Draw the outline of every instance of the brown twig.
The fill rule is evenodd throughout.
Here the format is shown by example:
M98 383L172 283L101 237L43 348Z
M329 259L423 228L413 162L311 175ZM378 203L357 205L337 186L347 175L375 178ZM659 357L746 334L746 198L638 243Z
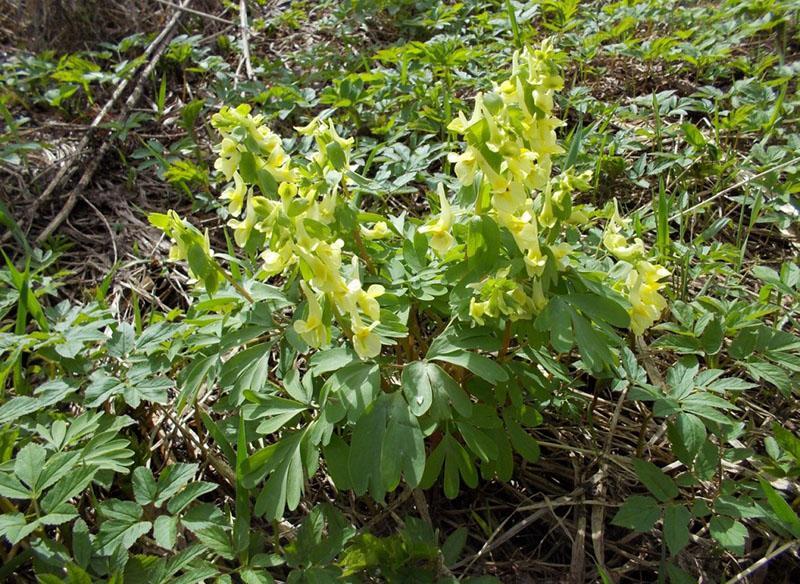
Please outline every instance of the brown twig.
M246 0L240 0L240 25L243 56L247 78L251 80L254 78L254 74L250 56L249 39L249 28L247 23L248 17L247 13Z
M36 243L40 244L56 231L69 215L74 207L80 194L92 179L101 162L113 143L112 139L106 139L82 175L78 183L70 192L63 206L59 212L36 238ZM168 40L172 35L183 12L176 10L172 17L156 40L161 40L158 46L155 41L147 48L155 47L148 63L141 71L133 91L126 101L123 109L120 113L120 118L126 118L128 114L141 96L145 82L157 64L169 45ZM56 187L61 177L67 172L62 168L62 172L57 175L39 199L32 212L37 208ZM98 124L122 93L118 88L111 100L98 115L92 125ZM79 146L79 150L85 147L84 142L89 140L85 137ZM192 0L184 0L182 6L187 6Z
M28 212L31 218L35 217L40 206L46 202L63 181L75 171L77 161L81 158L80 154L85 150L97 129L122 96L135 75L132 73L130 77L123 79L117 87L109 100L95 117L90 125L86 130L76 149L74 156L70 157L53 178L42 193L32 204ZM141 57L145 60L150 59L154 52L161 47L164 40L173 30L176 25L181 14L180 10L176 12L158 36L148 46ZM187 7L191 0L184 0L182 7ZM5 241L11 234L5 234L0 241ZM138 83L142 83L144 76L140 76ZM63 222L66 215L58 221ZM95 170L97 165L93 165ZM73 197L73 207L75 202Z

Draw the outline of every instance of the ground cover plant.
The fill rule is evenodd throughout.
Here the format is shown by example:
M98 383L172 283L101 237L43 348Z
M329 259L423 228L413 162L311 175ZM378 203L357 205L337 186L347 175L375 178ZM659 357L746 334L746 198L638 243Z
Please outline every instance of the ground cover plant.
M133 12L97 41L59 22L28 46L20 32L3 21L1 190L0 350L0 575L13 582L458 582L794 581L798 578L800 446L796 397L800 369L797 96L798 4L787 0L707 3L534 1L396 2L197 2L164 3L139 22Z

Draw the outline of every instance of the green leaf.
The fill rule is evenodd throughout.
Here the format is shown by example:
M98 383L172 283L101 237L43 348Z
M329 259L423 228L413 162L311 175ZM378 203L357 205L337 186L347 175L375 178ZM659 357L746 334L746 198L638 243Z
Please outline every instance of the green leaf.
M715 474L718 468L719 462L719 448L707 438L701 447L694 464L694 469L698 476L702 480L710 480Z
M72 529L72 548L73 556L78 565L85 569L88 566L92 556L92 546L88 526L82 518L78 518L73 524Z
M310 369L314 375L318 376L330 372L338 370L352 363L361 362L355 352L348 347L339 347L316 352L311 358L309 363Z
M744 553L744 547L748 534L747 528L740 521L724 516L713 516L709 524L709 529L710 533L715 540L726 549L736 554L740 555Z
M476 427L466 422L457 422L456 425L461 435L469 449L481 459L485 462L489 462L497 458L499 453L497 445L492 438Z
M582 359L589 371L597 373L601 372L614 364L614 358L609 347L608 341L600 336L589 323L586 319L579 315L576 311L572 311L572 318L576 340Z
M670 552L673 556L678 554L689 542L689 523L691 519L691 513L687 508L681 505L672 504L666 506L664 512L664 536Z
M549 331L551 345L553 349L560 353L566 353L570 351L574 345L575 341L572 325L571 312L567 304L562 297L557 296L552 299L536 321L536 325L539 330Z
M796 538L800 538L800 519L797 514L781 495L763 478L759 478L760 484L770 506L779 520L783 523L785 528Z
M199 467L196 463L176 463L167 467L160 475L158 479L158 495L155 501L156 506L161 505L177 493L188 483L193 479Z
M6 513L0 516L0 536L5 536L8 541L14 546L39 527L39 523L35 521L28 524L23 513L15 512L17 513Z
M540 456L540 450L538 442L529 434L522 427L516 420L504 415L507 432L514 449L525 458L528 462L537 462Z
M202 481L196 481L189 484L185 488L170 499L167 505L168 512L172 514L177 514L186 508L189 504L202 495L213 491L217 489L218 485L214 483Z
M777 423L773 423L772 428L775 439L782 449L789 453L795 460L800 462L800 439L795 436L794 434Z
M792 385L790 378L784 370L778 366L764 361L752 361L744 364L749 373L758 381L763 380L773 385L785 396L791 395Z
M95 548L99 554L107 556L113 554L120 548L127 550L134 545L139 538L150 531L152 524L148 521L138 521L142 514L142 509L133 503L117 501L113 507L106 502L102 512L104 515L112 517L103 521L95 541ZM120 505L123 503L129 503L129 505Z
M273 577L267 572L263 570L259 570L248 568L240 570L239 574L244 584L270 584L274 583Z
M455 352L435 356L434 359L451 363L466 368L474 374L490 383L494 384L508 380L508 375L505 370L501 365L490 359L481 355L467 351L460 350Z
M348 417L349 422L355 422L360 418L367 406L373 402L380 392L380 372L377 364L363 363L359 362L348 365L332 374L326 382L324 388L330 391L332 395L337 395L347 407Z
M181 413L187 404L193 404L193 403L202 383L208 378L215 377L220 361L218 353L213 353L209 355L200 354L194 357L192 362L181 374L181 388L176 405L177 412Z
M618 328L627 328L630 324L630 317L626 308L611 298L594 294L568 294L563 297L569 304L578 309L595 322L605 322Z
M636 459L633 461L637 476L647 489L661 501L665 502L678 496L679 492L677 486L673 480L654 464L648 461Z
M44 468L44 465L47 454L45 448L40 445L33 443L29 443L18 451L14 464L14 471L17 477L35 493L38 493L38 484L39 478Z
M326 145L326 154L336 170L343 170L347 164L347 158L341 146L336 141L332 141Z
M252 454L242 465L243 476L242 483L248 488L252 488L265 473L270 475L257 498L254 510L255 514L262 515L272 520L277 520L282 516L286 507L292 510L296 508L303 491L303 468L301 454L301 444L305 434L301 431L284 435L280 441Z
M13 475L4 473L0 473L0 496L2 496L14 499L26 500L31 498L31 491L24 485Z
M679 412L674 419L668 423L667 433L676 455L680 461L690 467L695 457L706 439L706 429L704 424L700 418L693 414L684 412Z
M718 317L714 317L706 327L700 338L702 347L707 355L714 355L718 353L722 347L724 336L724 328L721 319Z
M433 374L432 369L437 366L424 361L416 361L406 365L403 369L401 377L401 384L404 395L408 401L411 412L418 417L426 413L431 407L433 398L432 381Z
M323 447L323 453L328 472L337 488L343 491L352 489L349 466L349 447L345 441L337 434L333 434L329 443Z
M612 520L612 524L630 529L639 532L645 532L649 531L661 516L661 509L656 500L649 496L635 495L629 497L623 504Z
M157 484L150 469L143 467L138 467L133 471L132 482L134 497L137 503L144 506L155 502L158 490Z
M235 555L229 534L222 526L214 525L194 532L198 539L216 554L227 560L233 560Z
M389 491L393 491L399 484L401 473L408 485L412 488L416 487L422 478L425 466L425 447L422 432L416 418L411 412L407 403L399 393L392 393L386 398L390 403L387 414L387 425L381 450L381 469L383 482Z
M172 550L176 544L177 538L177 517L165 515L161 515L154 520L153 529L153 535L154 539L159 546L168 550Z
M451 533L447 538L441 548L443 558L445 566L450 566L456 563L466 543L468 533L468 529L462 526Z

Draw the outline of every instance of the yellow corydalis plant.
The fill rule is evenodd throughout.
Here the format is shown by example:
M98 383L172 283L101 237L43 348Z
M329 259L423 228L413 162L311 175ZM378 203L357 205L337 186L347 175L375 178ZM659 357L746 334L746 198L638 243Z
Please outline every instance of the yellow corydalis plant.
M447 127L463 138L463 150L448 155L461 189L460 205L449 201L444 185L437 185L438 212L420 223L416 231L426 237L432 254L446 263L468 260L466 247L454 225L485 219L509 233L519 253L513 250L470 285L469 318L480 325L491 319L535 319L547 307L561 272L579 270L587 256L579 253L579 229L588 227L596 213L572 203L574 193L591 189L591 173L568 168L552 178L553 156L564 153L555 131L565 124L555 116L553 94L563 88L552 46L547 41L538 49L527 48L514 54L510 76L487 92L477 95L470 118L461 113ZM215 167L228 182L222 193L236 244L261 257L260 279L284 274L290 281L298 280L304 302L292 329L311 348L329 345L336 324L363 360L379 356L384 341L380 335L382 285L364 286L358 271L364 265L376 276L380 274L364 247L364 242L391 250L391 238L405 235L391 226L388 218L372 215L367 224L341 220L356 211L349 194L356 178L351 160L354 139L342 137L331 120L316 118L296 131L314 147L305 157L291 158L281 140L247 104L233 108L223 107L211 120L221 135ZM627 240L626 223L615 209L601 238L604 246L623 266L607 282L629 300L630 329L638 335L657 320L667 303L660 293L667 270L646 260L646 250L641 239ZM212 254L205 238L192 231L194 255L182 249L180 219L165 217L161 222L176 242L175 259ZM475 198L469 209L463 207L464 193Z
M565 152L557 141L556 129L565 124L553 114L553 93L563 88L563 80L558 73L553 47L547 41L537 51L528 48L514 54L511 75L490 92L477 95L471 117L460 114L447 128L465 137L464 151L448 154L462 187L477 185L475 214L487 214L511 234L523 257L525 268L524 276L510 277L506 268L470 286L477 294L470 300L469 315L476 323L483 324L486 317L505 317L512 320L535 317L548 303L545 274L550 260L555 271L564 271L570 266L574 247L563 240L565 227L588 225L589 217L582 209L573 209L572 193L591 189L591 171L576 173L570 168L551 180L552 156ZM637 238L630 242L623 232L627 223L619 214L615 204L614 213L603 235L603 246L618 260L634 262L627 277L611 283L627 292L631 330L638 336L658 319L667 302L658 292L665 286L659 281L669 274L663 267L644 261L646 253L643 241ZM449 232L451 224L440 220L419 230L429 235L431 245L440 257L456 243ZM451 217L453 212L444 199L441 204L443 217ZM488 208L482 203L488 198Z
M577 173L568 171L551 180L552 156L565 152L557 140L556 129L565 124L553 114L553 94L564 86L554 59L556 51L546 41L539 50L527 48L513 55L511 76L490 91L476 96L472 115L468 119L462 112L447 128L465 137L466 147L461 153L449 153L448 160L455 164L454 170L461 186L468 187L478 184L474 214L485 213L510 232L523 256L527 277L512 283L505 273L498 273L471 287L477 292L470 305L470 316L481 324L484 316L504 316L514 320L534 317L547 303L542 277L549 257L553 258L557 271L569 266L572 246L564 242L555 243L562 227L572 213L572 192L589 188L591 172ZM450 242L440 228L436 233L439 242ZM432 236L431 244L441 256L437 243Z
M216 167L232 184L223 191L221 198L228 202L229 220L237 246L246 247L256 234L264 240L262 275L266 277L289 272L299 273L301 290L306 299L306 317L295 321L293 328L306 344L317 349L330 343L333 318L349 333L355 351L365 360L380 354L381 340L373 331L380 323L380 307L378 299L384 292L383 286L373 285L364 290L358 275L358 257L352 256L351 278L346 278L343 273L344 240L333 236L337 206L347 198L347 177L353 140L340 137L331 120L315 119L297 130L299 134L311 137L316 147L303 161L295 161L285 152L281 139L264 124L262 115L251 115L249 106L241 105L235 109L224 107L211 120L222 136ZM390 235L386 222L378 222L365 236L377 239ZM325 303L332 308L327 314L323 307Z

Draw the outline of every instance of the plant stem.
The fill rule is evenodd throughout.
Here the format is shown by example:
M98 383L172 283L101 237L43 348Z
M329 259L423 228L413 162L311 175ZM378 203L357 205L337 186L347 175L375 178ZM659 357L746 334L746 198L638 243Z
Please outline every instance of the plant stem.
M233 286L236 291L250 303L254 305L255 301L248 291L239 283L218 263L214 262L220 274L224 277L227 282Z

